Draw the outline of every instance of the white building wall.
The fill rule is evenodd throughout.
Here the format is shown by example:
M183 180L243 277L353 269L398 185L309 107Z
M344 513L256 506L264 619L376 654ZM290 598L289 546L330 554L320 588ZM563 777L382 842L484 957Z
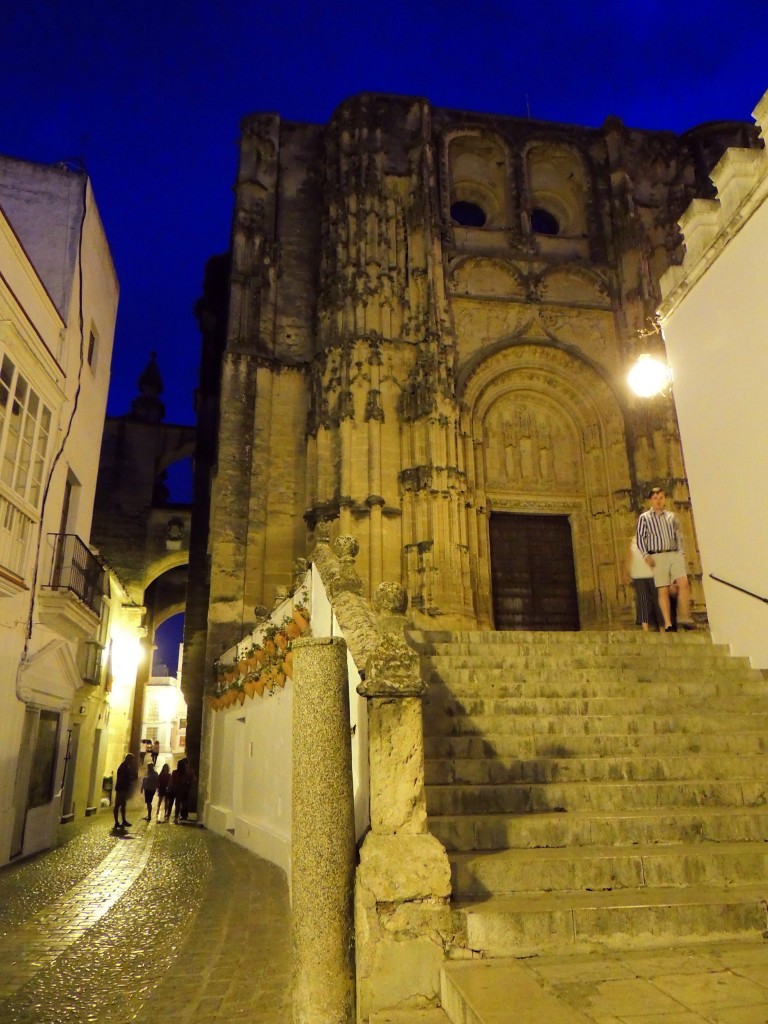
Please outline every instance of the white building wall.
M0 157L0 351L7 354L52 413L50 440L43 481L51 480L38 507L19 505L33 521L23 565L9 574L7 557L0 567L0 694L5 712L0 717L0 865L19 849L19 821L25 822L20 850L24 855L52 845L61 813L64 760L70 728L79 736L77 755L68 765L77 817L100 798L100 773L105 753L109 711L103 686L84 683L78 670L78 645L84 637L98 639L99 624L92 612L76 610L77 625L73 627L42 612L41 594L50 580L53 546L49 536L60 532L67 477L78 481L65 530L88 542L110 368L118 290L113 265L89 183L83 174ZM24 775L34 757L34 734L25 733L25 720L50 711L59 715L51 798L27 813ZM82 254L84 340L81 344L78 250L84 194L86 199ZM88 333L93 323L99 335L99 361L87 366ZM14 495L0 480L0 497L12 500Z
M707 608L713 640L729 644L734 654L749 656L754 667L768 668L768 605L709 578L712 574L763 597L768 597L768 416L766 412L766 384L768 380L768 153L758 150L729 150L711 174L718 190L718 201L695 201L681 220L687 250L684 266L672 269L662 280L665 298L659 315L673 373L675 400L701 555ZM766 139L768 124L768 92L755 112Z

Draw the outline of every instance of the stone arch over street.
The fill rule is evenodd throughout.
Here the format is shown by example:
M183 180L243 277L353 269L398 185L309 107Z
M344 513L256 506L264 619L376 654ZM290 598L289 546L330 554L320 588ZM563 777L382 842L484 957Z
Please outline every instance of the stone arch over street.
M527 342L506 347L483 360L466 378L462 396L462 432L465 439L468 476L474 482L475 512L469 527L474 557L478 623L493 625L490 516L504 513L566 517L570 525L580 624L582 628L611 627L625 618L619 569L626 541L635 524L630 502L631 488L625 424L620 405L607 381L583 359L554 346Z

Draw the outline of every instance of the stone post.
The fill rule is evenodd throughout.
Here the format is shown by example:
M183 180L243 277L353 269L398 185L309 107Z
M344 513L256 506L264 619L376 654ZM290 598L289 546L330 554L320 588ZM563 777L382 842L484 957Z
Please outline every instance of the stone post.
M407 599L404 589L396 584L382 583L373 599L378 615L378 642L367 663L365 679L357 689L368 701L371 828L361 848L355 893L355 919L357 951L358 1019L366 1022L374 1012L435 1006L439 997L439 972L452 939L450 909L450 866L443 846L427 832L422 715L422 698L426 688L420 676L418 655L408 647L403 635Z
M355 1009L353 902L355 848L347 661L347 644L342 638L306 638L294 642L292 829L292 862L293 1024L353 1024Z

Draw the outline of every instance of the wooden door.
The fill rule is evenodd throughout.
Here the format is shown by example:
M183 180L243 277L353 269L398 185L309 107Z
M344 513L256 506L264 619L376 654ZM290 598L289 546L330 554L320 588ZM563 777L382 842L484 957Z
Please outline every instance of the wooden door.
M578 604L570 523L567 516L492 513L490 519L491 567L495 627L500 630L579 630Z

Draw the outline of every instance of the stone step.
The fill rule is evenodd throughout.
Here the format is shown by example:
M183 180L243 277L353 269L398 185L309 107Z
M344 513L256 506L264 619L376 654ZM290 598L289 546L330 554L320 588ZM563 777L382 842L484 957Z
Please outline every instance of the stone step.
M768 807L700 807L646 808L609 813L595 811L545 812L534 814L486 814L430 815L429 828L449 852L459 851L604 846L619 846L701 842L768 842Z
M699 735L727 732L733 734L744 732L764 731L768 735L768 712L721 712L709 714L704 706L690 711L664 714L644 713L632 715L594 715L587 717L568 714L485 715L425 718L424 735L495 735L536 736L611 735L620 746L619 737L630 735L657 735L669 733L694 733Z
M415 649L426 650L460 647L495 647L532 645L538 648L555 647L575 647L586 645L607 647L614 646L638 647L648 649L656 646L667 648L673 645L698 646L717 651L727 650L725 645L714 644L708 631L702 628L691 632L684 631L670 635L647 633L637 629L566 631L521 630L514 631L479 630L475 631L432 631L408 630L407 640Z
M457 783L470 785L520 783L631 781L665 781L707 778L718 780L761 779L768 777L768 760L765 755L727 754L705 755L690 753L685 755L618 757L601 756L597 757L536 758L529 760L512 757L479 757L451 758L447 756L425 759L425 782L431 786Z
M509 653L503 656L499 654L483 654L475 652L422 658L422 663L427 669L443 674L467 669L504 670L517 673L587 671L600 673L642 670L652 676L657 671L693 672L705 668L709 671L721 670L727 675L735 676L756 671L725 654L715 655L707 651L695 656L684 652L662 652L651 654L640 652L608 654L597 652L578 652L564 651L556 655L548 653L544 656Z
M677 696L696 701L712 696L739 695L765 697L768 692L768 681L755 669L753 677L744 672L729 676L721 672L702 671L684 674L673 671L661 671L652 674L642 670L633 673L625 672L620 677L613 673L600 675L590 670L581 670L553 675L546 673L528 674L502 669L462 669L443 676L433 670L422 676L428 684L427 700L434 702L447 696L457 699L468 697L579 697L644 696L649 698Z
M393 1010L373 1011L369 1018L369 1024L450 1024L450 1019L442 1008L430 1008L428 1009Z
M594 1024L595 1017L585 1015L546 989L526 968L520 961L505 958L490 960L476 959L446 963L441 970L441 1001L451 1024Z
M690 714L692 699L678 696L651 697L640 695L581 697L543 696L526 698L522 697L475 696L460 698L446 695L436 701L432 695L424 703L425 732L432 723L440 723L443 718L506 716L510 715L551 717L568 715L581 716L633 716L654 714L658 717L676 714ZM766 713L766 696L736 695L712 696L707 699L705 709L707 715Z
M697 780L649 781L518 783L473 785L451 784L426 787L427 812L431 815L479 814L513 813L534 814L552 811L565 812L592 810L599 812L634 810L638 809L712 806L725 807L754 807L768 804L768 780Z
M480 901L460 901L455 904L465 926L465 940L468 948L490 957L531 956L549 952L586 952L592 949L630 949L738 939L757 939L766 929L765 884L732 886L690 886L683 888L659 888L621 889L603 892L580 892L491 897Z
M646 757L657 755L665 757L690 753L704 753L708 756L743 753L747 756L768 753L768 737L764 731L743 729L737 734L711 732L705 733L671 733L603 735L595 734L532 734L498 733L458 735L424 735L425 754L428 758L515 757L532 761L555 758L615 756L618 751L628 756L636 754Z
M727 886L762 883L768 875L768 843L725 843L700 842L665 846L660 844L559 849L514 850L450 853L454 897L462 898L495 895L584 890L592 891L643 888L681 887L693 885Z

